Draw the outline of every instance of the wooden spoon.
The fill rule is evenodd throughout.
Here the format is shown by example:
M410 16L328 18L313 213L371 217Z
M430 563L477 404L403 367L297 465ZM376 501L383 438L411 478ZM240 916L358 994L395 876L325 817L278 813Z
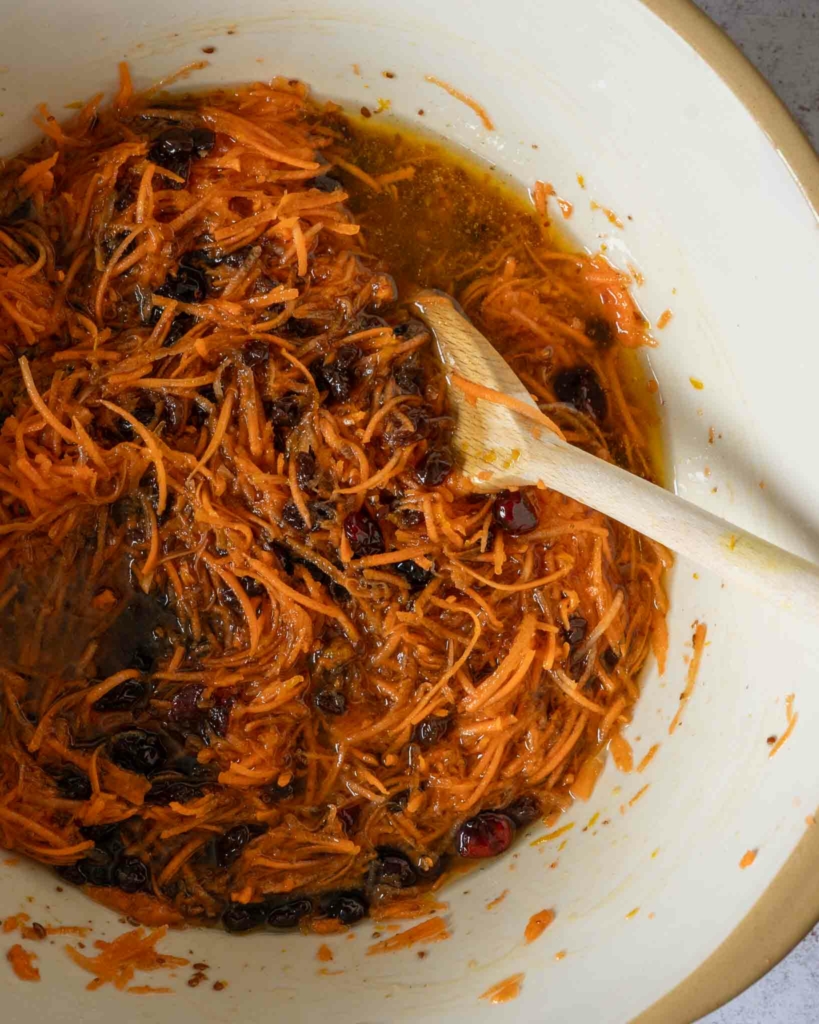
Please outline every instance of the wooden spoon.
M449 296L429 290L418 293L414 305L434 334L451 383L450 398L457 418L454 441L462 470L479 491L494 491L541 483L632 528L722 576L742 584L780 606L819 619L819 567L733 525L686 500L562 440L556 433L492 399L470 402L457 384L458 378L499 392L538 412L537 406L518 377L483 335L479 333Z

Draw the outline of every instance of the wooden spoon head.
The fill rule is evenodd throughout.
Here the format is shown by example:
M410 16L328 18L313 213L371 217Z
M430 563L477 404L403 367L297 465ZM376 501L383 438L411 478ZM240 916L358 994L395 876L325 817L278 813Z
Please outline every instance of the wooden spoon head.
M537 482L527 470L527 453L539 429L503 405L483 400L473 401L452 381L454 375L509 396L536 410L537 406L517 376L485 337L474 327L451 297L441 292L426 290L416 296L413 304L420 316L433 332L449 384L449 398L456 420L453 447L460 469L478 490L490 492Z

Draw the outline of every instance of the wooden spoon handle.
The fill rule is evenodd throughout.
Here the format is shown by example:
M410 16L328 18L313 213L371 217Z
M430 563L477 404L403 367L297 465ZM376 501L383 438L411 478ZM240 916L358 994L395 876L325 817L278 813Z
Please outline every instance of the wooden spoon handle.
M819 619L819 567L720 518L686 500L647 481L568 444L556 437L543 437L528 448L526 470L533 483L541 479L552 488L587 505L661 543L670 549L724 577L735 581L779 605Z
M738 582L775 603L819 620L819 567L721 519L682 498L565 442L545 427L534 431L532 422L496 401L470 400L455 386L450 393L457 419L455 439L463 470L479 490L490 491L540 482L628 526L722 576ZM415 307L434 332L444 366L453 374L537 409L535 403L515 373L448 295L424 290L416 298Z

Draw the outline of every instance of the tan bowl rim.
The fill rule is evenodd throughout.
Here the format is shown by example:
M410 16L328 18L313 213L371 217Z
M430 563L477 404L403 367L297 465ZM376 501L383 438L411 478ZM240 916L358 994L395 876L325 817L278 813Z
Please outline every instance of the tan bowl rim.
M794 948L819 920L819 828L811 827L807 831L786 862L748 914L714 952L685 979L636 1018L631 1024L688 1024L726 1003L760 978ZM764 78L719 27L690 0L640 0L643 4L678 34L711 66L748 110L791 171L815 217L819 220L819 157L794 119Z

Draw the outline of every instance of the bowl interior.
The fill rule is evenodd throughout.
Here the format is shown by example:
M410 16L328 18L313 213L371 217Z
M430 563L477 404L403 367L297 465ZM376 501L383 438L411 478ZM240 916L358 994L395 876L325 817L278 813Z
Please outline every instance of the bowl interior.
M217 48L188 83L196 87L281 75L305 79L317 92L357 107L387 98L393 114L439 132L528 186L541 177L575 205L570 230L579 243L645 275L635 295L652 324L668 308L675 315L646 356L660 383L670 478L679 493L797 552L819 558L819 484L810 443L819 349L812 340L818 265L816 219L787 166L743 106L702 58L637 0L506 6L475 0L467 8L457 0L304 2L298 11L282 0L237 0L227 21L217 0L170 5L154 0L127 9L111 0L83 0L57 7L41 0L4 15L7 63L0 71L0 151L7 154L33 137L29 117L41 100L59 117L67 104L114 85L117 60L128 59L137 85L146 84ZM644 694L629 733L637 761L656 743L659 752L642 774L621 774L609 764L591 800L564 816L571 830L534 848L529 841L546 831L539 825L510 855L465 876L447 890L453 936L419 961L414 951L367 958L371 926L328 940L335 957L331 973L319 974L318 938L179 933L167 937L162 949L206 961L228 987L220 993L175 982L176 994L136 999L108 988L88 994L84 976L56 945L42 947L43 985L27 985L0 971L5 1019L16 1022L44 1012L54 1021L108 1021L114 1013L145 1021L258 1021L285 1009L290 1019L315 1021L325 1012L340 1021L427 1019L628 1020L672 988L714 950L758 899L804 833L819 792L819 765L810 729L818 714L819 627L763 607L697 566L679 560L671 577L670 659L664 678L651 665L643 677ZM98 938L120 933L124 925L74 891L56 892L54 875L31 865L0 863L0 917L23 910L50 924L94 924ZM694 620L708 625L708 646L693 699L673 737L668 729L684 684ZM470 109L424 78L432 73L484 103L498 129L488 133ZM525 974L520 998L500 1007L477 1001L487 987L519 971ZM558 919L538 942L526 947L522 931L532 912L554 907ZM799 720L791 738L772 759L766 739L786 728L785 696L793 692ZM617 229L592 202L615 210L625 226ZM750 869L738 868L748 849L759 851ZM507 898L493 910L485 905L508 888Z

